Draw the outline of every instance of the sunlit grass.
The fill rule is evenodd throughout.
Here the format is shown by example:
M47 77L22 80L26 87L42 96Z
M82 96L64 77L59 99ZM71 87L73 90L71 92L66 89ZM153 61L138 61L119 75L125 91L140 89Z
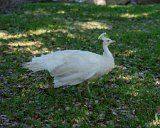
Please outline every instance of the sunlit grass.
M76 22L75 25L78 25L80 28L85 29L108 29L112 28L108 25L107 24L95 21L88 21L86 22Z
M126 14L122 14L121 17L131 18L135 18L143 16L144 17L146 17L150 15L150 13L146 13L138 14L134 14L124 13Z

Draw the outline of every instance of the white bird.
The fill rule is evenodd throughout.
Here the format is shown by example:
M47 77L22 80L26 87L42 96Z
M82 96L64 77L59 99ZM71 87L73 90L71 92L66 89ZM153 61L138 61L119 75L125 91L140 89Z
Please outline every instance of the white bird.
M101 55L87 51L75 50L70 50L58 51L38 57L34 57L31 62L24 63L22 67L27 68L35 72L43 70L47 70L54 79L54 88L57 88L63 86L72 85L76 85L82 83L82 82L97 78L111 71L114 67L114 59L111 53L108 48L109 45L115 41L105 37L106 33L103 33L97 38L103 40L103 48L104 50L103 55Z

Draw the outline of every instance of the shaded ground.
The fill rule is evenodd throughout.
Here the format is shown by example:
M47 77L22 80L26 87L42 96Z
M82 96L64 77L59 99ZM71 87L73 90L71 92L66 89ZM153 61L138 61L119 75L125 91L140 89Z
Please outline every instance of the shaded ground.
M160 87L159 83L160 73L159 65L160 61L159 55L160 47L159 43L160 41L160 5L134 6L99 6L89 5L67 4L42 4L29 4L14 12L0 16L0 92L1 103L0 112L0 123L2 127L78 127L139 127L146 127L150 125L158 127L160 121L155 119L155 114L159 112L160 106L160 95L159 91ZM43 72L33 73L22 68L21 66L23 62L30 61L33 55L39 56L42 52L43 54L62 49L77 49L86 50L101 54L103 53L101 42L97 41L97 37L103 32L106 32L110 38L118 41L110 47L114 56L117 67L111 72L102 78L92 82L90 86L93 96L89 96L84 85L80 88L82 95L81 97L77 86L56 89L52 95L42 90L47 84L47 72Z

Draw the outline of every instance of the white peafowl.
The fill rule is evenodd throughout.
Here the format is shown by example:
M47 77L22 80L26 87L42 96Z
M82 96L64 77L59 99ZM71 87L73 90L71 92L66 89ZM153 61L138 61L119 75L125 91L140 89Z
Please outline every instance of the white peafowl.
M114 42L116 42L108 38L105 37L106 33L103 33L97 38L103 40L103 48L104 50L103 55L98 55L98 54L87 51L76 50L72 50L56 51L56 52L40 56L41 57L34 57L31 62L24 63L22 67L27 68L35 72L45 70L49 71L51 77L54 77L54 88L57 88L63 86L72 85L76 85L89 80L97 78L111 71L114 67L114 59L111 53L108 48L109 45ZM87 85L88 89L90 88ZM90 94L90 90L88 90L89 92Z

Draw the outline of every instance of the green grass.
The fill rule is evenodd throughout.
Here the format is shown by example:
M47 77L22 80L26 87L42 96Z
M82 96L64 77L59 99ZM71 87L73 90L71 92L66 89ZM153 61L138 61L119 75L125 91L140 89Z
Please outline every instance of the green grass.
M10 127L14 125L17 127L84 127L122 127L128 127L132 128L137 127L158 127L160 120L156 122L155 115L160 110L160 87L159 82L160 74L160 26L160 5L117 6L99 6L89 5L69 4L47 3L41 3L37 4L28 4L19 9L8 14L0 14L0 96L1 100L0 109L0 115L6 118L0 118L2 126L6 127ZM114 56L117 67L111 72L100 79L96 80L90 84L91 91L93 96L89 96L84 84L81 88L82 96L78 90L78 86L74 86L65 88L59 88L55 90L53 95L50 95L43 89L47 83L47 77L48 75L46 71L34 73L22 68L22 62L30 61L33 56L37 56L61 49L75 49L86 50L101 54L103 51L101 42L96 39L103 32L107 32L108 37L117 41L110 48Z

